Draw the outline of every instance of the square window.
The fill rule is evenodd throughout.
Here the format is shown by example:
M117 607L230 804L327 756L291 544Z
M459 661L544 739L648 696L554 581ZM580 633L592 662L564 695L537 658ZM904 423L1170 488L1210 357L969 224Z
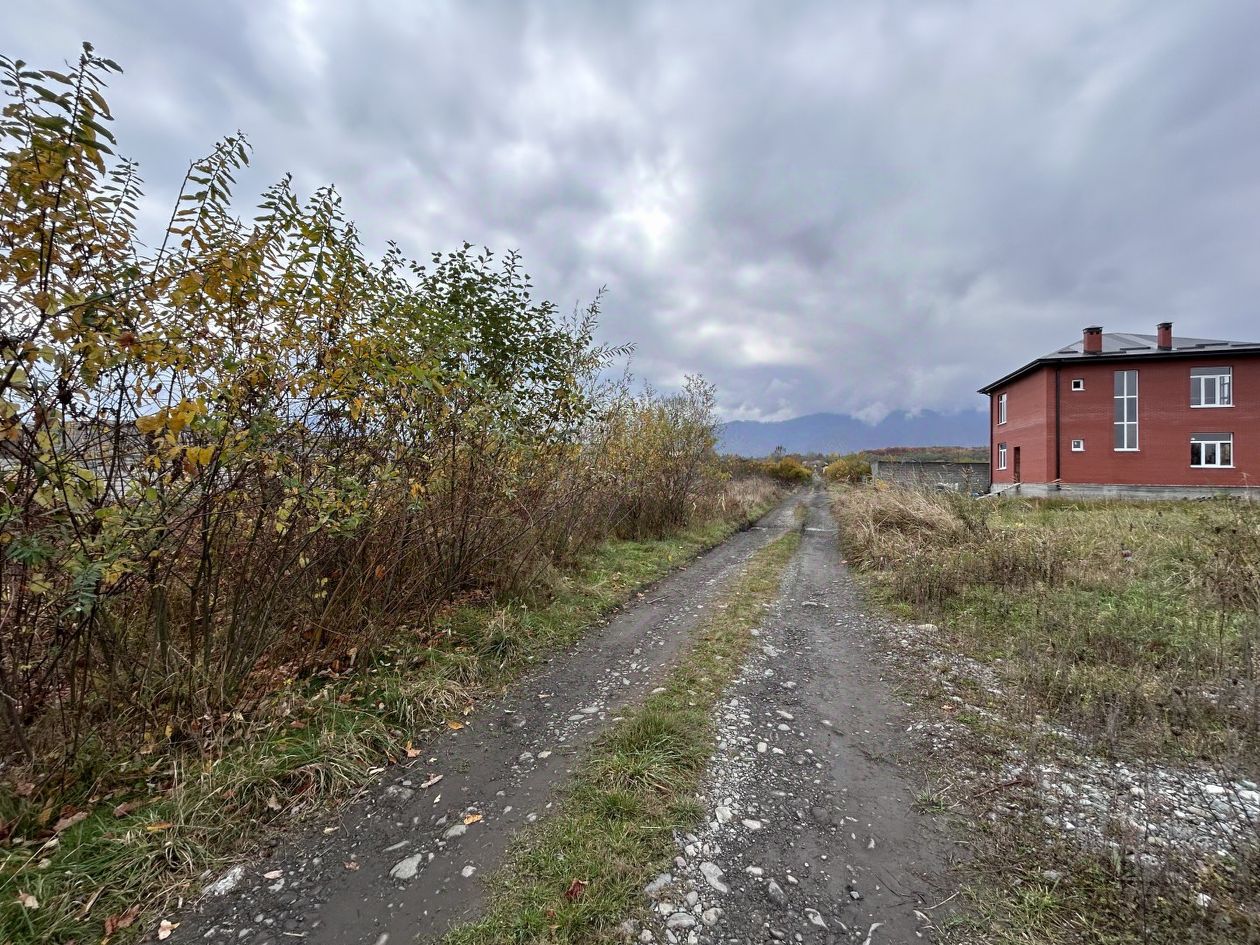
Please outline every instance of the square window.
M1203 408L1232 406L1232 367L1220 367L1218 368L1195 368L1191 370L1190 406Z
M1072 380L1071 385L1071 391L1083 391L1085 387L1084 379L1077 378Z
M1083 452L1085 448L1083 439L1073 439L1071 442L1071 450L1075 452Z
M1217 433L1215 434L1194 434L1190 440L1190 463L1192 467L1210 467L1225 468L1232 467L1233 433Z

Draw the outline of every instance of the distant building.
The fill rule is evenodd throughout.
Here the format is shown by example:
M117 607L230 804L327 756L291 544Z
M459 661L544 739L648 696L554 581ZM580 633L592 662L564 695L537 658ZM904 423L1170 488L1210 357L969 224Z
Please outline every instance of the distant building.
M1025 495L1101 495L1173 498L1245 493L1260 486L1260 343L1173 337L1171 322L1158 324L1156 334L1103 333L1100 327L1085 328L1081 340L1030 362L979 390L990 398L990 447L993 491L1016 491Z

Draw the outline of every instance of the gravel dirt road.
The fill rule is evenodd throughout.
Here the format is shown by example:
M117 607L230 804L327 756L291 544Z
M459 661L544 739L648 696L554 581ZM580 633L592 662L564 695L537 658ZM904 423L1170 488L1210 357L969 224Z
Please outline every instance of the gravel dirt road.
M784 578L780 600L768 611L751 656L719 710L719 743L707 781L708 825L680 838L676 867L644 891L651 921L628 921L622 930L629 941L710 943L770 941L900 943L930 939L946 896L949 843L914 807L914 778L903 765L905 707L894 695L871 649L877 636L843 565L825 491L816 487L785 502L759 523L661 581L634 604L466 719L465 728L432 734L419 757L384 774L357 802L210 883L206 894L180 918L180 941L385 945L429 941L480 912L489 891L484 880L500 865L513 832L547 814L584 748L626 708L648 695L686 648L699 616L761 546L794 526L797 503L806 503L805 537Z
M207 884L207 892L178 919L180 941L237 942L270 945L300 940L311 945L409 943L438 937L453 924L477 915L488 891L481 880L499 865L513 832L545 815L583 749L626 707L648 695L686 646L698 617L754 552L795 525L793 498L747 529L662 580L578 644L520 680L507 695L482 705L459 731L443 731L419 742L424 751L415 760L391 769L356 802L280 844L270 855L245 862Z
M880 618L866 610L843 562L825 491L817 488L808 496L804 538L784 578L780 598L759 629L757 644L719 711L719 742L707 782L708 824L681 838L675 868L648 887L655 918L644 928L626 928L635 941L754 943L780 941L889 945L930 940L948 907L951 844L932 819L915 812L916 777L908 753L908 707L896 697L876 651Z

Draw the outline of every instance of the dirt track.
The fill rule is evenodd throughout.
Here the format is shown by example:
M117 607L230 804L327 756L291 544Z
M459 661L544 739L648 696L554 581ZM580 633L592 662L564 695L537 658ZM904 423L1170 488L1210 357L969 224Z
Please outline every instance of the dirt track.
M410 942L438 936L456 922L478 914L486 891L480 880L498 866L514 831L546 813L556 790L564 784L580 751L625 707L650 693L687 642L700 612L756 550L794 525L794 501L788 501L750 528L654 585L650 592L569 650L520 681L507 696L483 705L460 731L443 731L420 743L425 752L411 763L391 770L361 799L324 824L315 824L265 858L246 863L219 880L221 892L204 896L182 919L178 934L181 941L279 943L299 938L308 943L345 943Z
M897 943L929 939L949 847L913 810L911 782L896 759L904 729L901 708L865 648L873 644L868 621L844 569L823 490L810 492L804 540L784 579L781 597L759 631L758 645L720 711L720 743L708 781L710 826L680 840L677 867L645 894L657 917L646 928L626 926L636 941L731 942L795 941ZM687 645L699 614L759 547L793 526L797 496L758 523L657 584L644 598L471 716L462 730L434 733L415 762L392 770L334 820L310 827L265 858L242 864L181 918L181 941L276 943L298 939L321 945L426 941L480 912L487 890L482 880L499 865L514 831L546 814L584 747L625 708L651 692Z
M951 846L932 821L914 812L915 775L906 767L906 706L894 697L883 667L873 658L879 618L865 611L842 560L825 492L816 489L810 496L803 542L783 581L781 596L758 632L758 644L719 711L719 745L707 780L708 825L682 839L674 870L653 887L656 916L641 941L680 941L754 943L781 940L828 943L849 942L895 945L931 939L947 908L937 905L950 896L946 875ZM681 912L697 918L693 925L678 917Z

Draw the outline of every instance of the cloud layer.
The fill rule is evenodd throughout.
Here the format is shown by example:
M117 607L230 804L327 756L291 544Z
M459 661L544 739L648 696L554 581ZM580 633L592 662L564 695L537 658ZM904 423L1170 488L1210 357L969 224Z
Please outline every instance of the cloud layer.
M335 182L370 242L398 241L413 256L470 242L521 250L541 292L566 307L608 287L603 336L637 343L635 370L662 388L700 371L719 385L722 409L731 418L772 419L825 410L876 419L892 409L976 409L975 387L1076 336L1084 323L1141 332L1168 318L1187 334L1260 340L1260 56L1260 7L1249 0L1060 0L1042 5L976 0L863 3L406 3L232 0L213 5L59 0L0 10L1 52L53 68L87 39L126 68L110 94L124 151L141 161L157 219L188 161L221 135L243 129L255 145L255 164L241 197L291 169L302 188Z

